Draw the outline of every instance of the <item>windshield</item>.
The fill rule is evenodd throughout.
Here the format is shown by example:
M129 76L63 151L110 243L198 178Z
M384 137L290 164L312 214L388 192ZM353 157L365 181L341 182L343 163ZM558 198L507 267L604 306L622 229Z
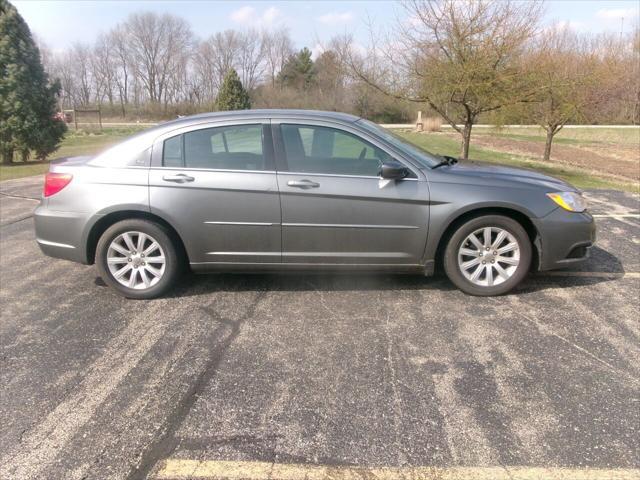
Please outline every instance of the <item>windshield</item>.
M440 163L440 160L433 154L415 145L398 135L368 120L360 119L357 123L366 129L366 130L383 139L401 151L409 156L423 166L431 168Z

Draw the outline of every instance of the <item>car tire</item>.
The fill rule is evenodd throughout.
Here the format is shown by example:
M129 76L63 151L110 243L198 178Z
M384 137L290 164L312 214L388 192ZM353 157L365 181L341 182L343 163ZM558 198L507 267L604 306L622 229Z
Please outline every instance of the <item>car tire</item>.
M162 226L152 221L140 219L131 219L118 222L109 227L101 236L96 247L96 264L101 278L119 294L130 299L152 299L162 295L175 285L181 271L182 264L175 245L168 231ZM142 252L136 249L142 237ZM120 269L124 270L123 274L119 273ZM127 246L134 246L133 250ZM135 275L134 281L130 279ZM148 251L147 257L144 251Z
M485 215L468 220L457 228L448 241L444 255L444 266L447 276L459 289L468 294L478 296L491 296L504 294L510 291L524 279L530 268L532 256L532 243L527 233L519 222L511 218L500 215ZM488 228L490 241L487 241L485 236Z

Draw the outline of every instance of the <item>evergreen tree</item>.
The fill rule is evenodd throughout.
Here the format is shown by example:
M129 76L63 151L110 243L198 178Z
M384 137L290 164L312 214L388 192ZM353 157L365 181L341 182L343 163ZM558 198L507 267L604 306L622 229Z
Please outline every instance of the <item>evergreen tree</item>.
M235 110L241 110L250 109L251 105L249 95L243 86L237 72L232 68L226 74L216 100L216 105L217 109L222 111Z
M37 158L43 159L56 149L66 130L66 125L61 121L54 118L56 111L56 98L61 86L57 81L51 84L42 64L39 51L33 40L29 28L14 6L6 0L0 0L0 153L3 163L8 164L13 160L14 152L21 152L23 159L27 159L30 151L35 151Z
M313 61L311 57L312 53L306 46L301 51L296 54L290 56L278 75L278 80L281 85L294 88L300 90L307 90L314 83L317 72Z

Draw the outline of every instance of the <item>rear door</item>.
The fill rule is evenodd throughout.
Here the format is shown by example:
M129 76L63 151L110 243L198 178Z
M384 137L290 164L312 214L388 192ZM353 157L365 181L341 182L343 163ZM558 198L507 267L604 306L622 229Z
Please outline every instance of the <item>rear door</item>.
M421 265L426 241L429 216L429 196L427 183L420 171L408 165L412 173L404 180L384 180L378 177L380 163L394 158L380 141L346 125L273 119L272 126L274 130L282 213L283 262L309 264L406 265Z
M177 229L185 244L191 263L196 264L261 263L281 263L280 205L273 156L272 138L268 119L228 123L206 124L184 128L164 135L154 143L152 165L149 176L151 210L166 219Z

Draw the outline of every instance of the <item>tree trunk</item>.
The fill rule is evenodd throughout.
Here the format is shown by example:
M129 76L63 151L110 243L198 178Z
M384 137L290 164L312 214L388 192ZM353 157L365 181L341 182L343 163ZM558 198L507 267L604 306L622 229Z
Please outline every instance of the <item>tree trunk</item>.
M2 150L2 164L5 165L10 165L13 161L13 156L14 152L12 148L7 148Z
M462 134L463 139L462 142L461 159L467 160L469 155L469 150L471 134L472 127L473 123L471 121L467 120L464 127Z
M636 125L640 124L640 88L638 88L636 98L636 100L633 113L632 124Z
M551 149L554 136L556 132L552 129L548 129L546 134L546 138L544 154L543 159L545 161L549 161L550 159Z

